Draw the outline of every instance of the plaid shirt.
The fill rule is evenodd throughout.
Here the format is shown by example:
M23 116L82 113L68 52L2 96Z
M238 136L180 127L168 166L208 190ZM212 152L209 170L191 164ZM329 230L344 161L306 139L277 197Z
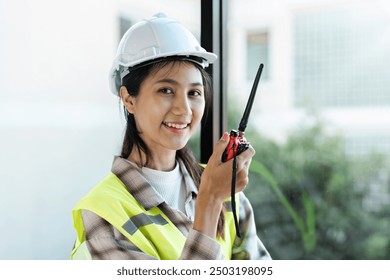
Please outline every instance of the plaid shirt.
M170 207L158 193L150 185L139 169L125 159L119 157L115 157L112 168L112 172L126 185L129 191L146 210L150 209L154 207L159 207L170 220L182 233L186 238L186 240L180 259L195 260L219 260L223 258L220 246L215 240L193 229L192 230L193 217L188 217L181 212ZM114 227L102 218L92 212L87 210L83 210L82 215L85 230L87 247L91 255L92 259L131 259L136 260L155 259L144 253L133 244ZM245 238L242 239L236 238L232 252L232 259L270 259L271 257L257 235L254 221L253 212L250 203L243 193L240 193L240 209L239 213L240 227L241 232ZM179 162L181 171L185 180L187 191L186 208L191 208L193 213L194 211L197 193L198 191L186 169L183 163Z

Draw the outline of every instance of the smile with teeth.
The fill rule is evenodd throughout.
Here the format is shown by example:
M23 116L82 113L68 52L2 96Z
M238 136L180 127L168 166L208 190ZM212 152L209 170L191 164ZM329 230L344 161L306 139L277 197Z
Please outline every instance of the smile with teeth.
M187 123L188 124L183 124L173 123L163 122L164 125L168 127L179 129L183 129L187 128L189 124Z

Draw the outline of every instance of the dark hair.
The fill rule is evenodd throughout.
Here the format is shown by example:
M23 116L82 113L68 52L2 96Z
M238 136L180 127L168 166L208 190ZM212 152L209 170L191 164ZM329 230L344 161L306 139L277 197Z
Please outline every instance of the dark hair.
M122 79L122 85L125 86L128 92L132 96L137 96L139 93L140 87L142 83L149 75L158 71L168 65L174 66L177 63L189 63L197 67L201 74L204 86L205 102L206 104L203 118L207 117L208 110L210 106L212 90L211 79L210 75L198 64L191 62L179 60L170 60L168 59L144 66L131 69L129 73ZM137 149L140 157L142 159L142 152L145 156L145 165L152 157L150 151L140 136L136 126L134 115L130 113L124 107L124 112L127 123L121 153L121 157L128 158L135 147ZM201 176L203 169L196 160L192 152L186 145L186 146L176 152L176 158L181 160L184 164L197 187L199 188ZM224 213L221 213L218 224L218 234L223 236L224 220Z

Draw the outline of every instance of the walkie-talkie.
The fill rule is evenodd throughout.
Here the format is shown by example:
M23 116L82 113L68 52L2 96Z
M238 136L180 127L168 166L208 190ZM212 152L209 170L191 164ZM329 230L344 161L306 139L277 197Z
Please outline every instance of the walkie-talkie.
M248 121L252 106L264 65L261 63L257 72L250 94L244 113L241 120L239 124L238 130L234 130L234 129L230 131L230 137L229 142L222 156L222 162L225 162L233 158L232 182L231 189L231 202L237 236L241 239L241 236L238 225L238 221L236 212L235 199L235 192L236 170L237 166L236 157L238 155L244 151L249 148L249 143L244 136L245 131Z

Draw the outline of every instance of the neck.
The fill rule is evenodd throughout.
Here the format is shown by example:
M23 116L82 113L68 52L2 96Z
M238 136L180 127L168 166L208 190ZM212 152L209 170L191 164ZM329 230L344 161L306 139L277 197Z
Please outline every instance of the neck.
M174 169L176 162L176 151L161 152L157 154L152 152L150 156L147 158L145 153L137 148L135 146L127 159L133 162L140 166L162 171L170 171Z

